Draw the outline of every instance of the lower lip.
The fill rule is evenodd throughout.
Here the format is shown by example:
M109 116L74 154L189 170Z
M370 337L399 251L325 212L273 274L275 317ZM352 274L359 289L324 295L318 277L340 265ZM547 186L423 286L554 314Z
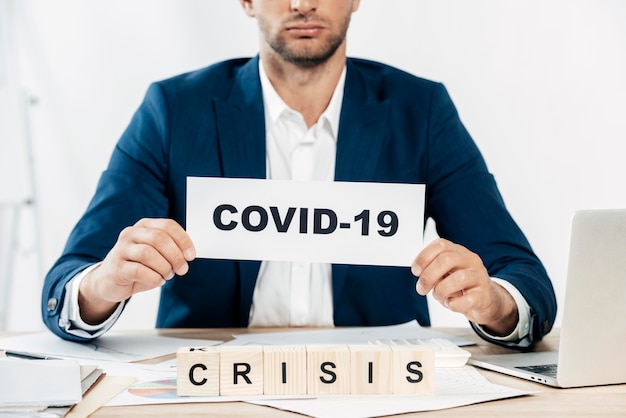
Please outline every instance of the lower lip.
M311 37L316 36L321 33L322 29L320 28L292 28L287 31L292 35L298 37Z

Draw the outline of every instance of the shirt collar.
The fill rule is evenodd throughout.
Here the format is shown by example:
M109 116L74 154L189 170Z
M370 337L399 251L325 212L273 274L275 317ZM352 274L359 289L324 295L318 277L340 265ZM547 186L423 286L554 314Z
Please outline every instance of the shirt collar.
M262 89L264 103L266 126L268 132L281 116L285 110L296 112L290 109L278 94L269 79L263 67L261 60L259 58L259 73ZM335 140L337 139L339 126L340 115L342 104L346 73L345 65L341 74L330 101L329 104L316 123L325 122L329 125Z

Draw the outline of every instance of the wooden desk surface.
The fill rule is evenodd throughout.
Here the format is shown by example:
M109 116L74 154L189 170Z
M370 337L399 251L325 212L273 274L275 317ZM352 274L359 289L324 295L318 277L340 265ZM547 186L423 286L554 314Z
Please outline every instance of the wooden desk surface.
M458 417L512 416L517 417L569 417L573 416L590 417L598 416L611 417L626 417L626 384L585 388L559 389L489 371L477 369L492 383L537 393L533 395L437 411L403 414L402 417L429 417L433 416ZM227 417L302 417L302 415L267 407L238 402L209 403L172 404L114 407L102 407L94 413L92 417L174 416L179 417L196 416ZM141 332L170 336L228 341L232 335L253 332L286 331L282 329L180 329L178 330L154 330ZM513 351L486 343L474 334L470 328L436 328L436 330L460 336L477 343L476 346L464 347L474 355L507 353ZM537 351L557 350L558 344L558 330L551 333L535 347ZM163 361L165 357L152 362Z

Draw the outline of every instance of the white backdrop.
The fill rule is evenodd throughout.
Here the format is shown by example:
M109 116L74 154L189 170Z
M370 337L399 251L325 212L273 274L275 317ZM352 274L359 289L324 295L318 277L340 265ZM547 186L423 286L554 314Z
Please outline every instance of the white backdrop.
M626 1L610 0L363 0L354 18L348 37L349 55L384 61L421 76L445 83L466 126L480 147L511 211L549 271L560 303L563 297L571 214L577 209L626 207L624 152L626 128ZM205 66L222 59L257 53L256 22L244 15L238 1L174 0L13 0L12 15L19 62L19 85L39 102L30 109L30 116L41 224L43 264L47 270L58 256L71 229L85 208L117 139L140 102L149 82ZM23 229L21 259L14 288L9 329L40 328L39 301L42 278L33 266L32 218ZM157 291L133 299L118 328L151 327L155 321ZM434 325L460 325L466 322L458 316L433 307ZM3 175L2 188L16 180ZM602 277L591 277L590 286L601 283ZM6 6L11 0L0 0Z

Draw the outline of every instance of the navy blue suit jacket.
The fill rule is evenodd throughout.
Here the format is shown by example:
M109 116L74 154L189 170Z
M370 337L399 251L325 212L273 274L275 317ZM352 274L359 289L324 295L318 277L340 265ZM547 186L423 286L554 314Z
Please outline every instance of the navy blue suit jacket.
M444 87L379 63L348 58L345 90L338 134L335 180L346 181L425 183L427 187L426 216L435 220L439 235L464 246L480 255L490 275L510 281L528 301L532 311L531 340L538 340L551 329L556 311L554 292L546 272L524 236L508 212L477 147L462 124ZM143 102L113 152L108 168L103 173L93 200L71 234L62 255L46 276L42 299L42 315L47 326L60 337L74 339L59 327L59 312L66 282L89 265L102 260L112 247L122 229L145 217L170 217L185 226L185 180L187 176L216 176L246 178L266 178L264 113L257 58L228 61L150 85ZM196 259L185 278L168 281L162 289L156 327L246 327L260 261ZM416 279L407 268L341 265L332 265L334 322L338 326L370 326L395 324L416 319L424 326L430 323L426 299L415 292Z

